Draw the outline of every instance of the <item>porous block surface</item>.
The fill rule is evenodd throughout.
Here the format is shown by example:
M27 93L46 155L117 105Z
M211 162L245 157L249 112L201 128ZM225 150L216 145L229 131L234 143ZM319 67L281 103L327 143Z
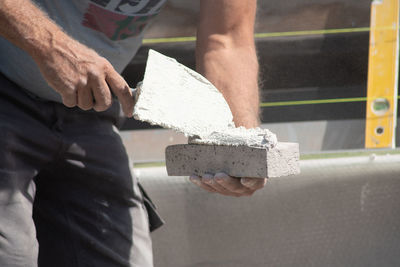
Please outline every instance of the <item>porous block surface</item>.
M240 177L268 178L286 176L300 173L299 164L299 147L297 143L289 143L279 142L274 148L270 149L247 146L201 145L203 144L190 144L174 145L166 147L166 163L168 175L173 176L188 176L194 174L202 176L207 173L212 174L219 172L224 172L231 176Z

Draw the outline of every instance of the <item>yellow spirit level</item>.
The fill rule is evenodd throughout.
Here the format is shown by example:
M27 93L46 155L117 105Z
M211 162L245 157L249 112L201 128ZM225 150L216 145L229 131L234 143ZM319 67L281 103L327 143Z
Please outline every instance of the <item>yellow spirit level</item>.
M393 148L395 145L395 135L397 111L398 61L399 27L399 0L373 0L371 7L370 44L369 51L368 82L366 118L365 148Z

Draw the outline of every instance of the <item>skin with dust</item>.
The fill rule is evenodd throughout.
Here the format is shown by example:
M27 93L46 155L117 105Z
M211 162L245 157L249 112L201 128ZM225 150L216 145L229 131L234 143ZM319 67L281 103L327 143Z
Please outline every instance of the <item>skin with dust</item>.
M143 82L137 92L134 113L134 118L181 132L190 137L197 137L190 140L194 143L201 144L230 145L235 146L244 145L269 149L277 144L276 136L268 130L259 128L249 129L242 127L235 128L231 111L222 94L205 77L179 63L175 59L167 57L153 50L150 50Z

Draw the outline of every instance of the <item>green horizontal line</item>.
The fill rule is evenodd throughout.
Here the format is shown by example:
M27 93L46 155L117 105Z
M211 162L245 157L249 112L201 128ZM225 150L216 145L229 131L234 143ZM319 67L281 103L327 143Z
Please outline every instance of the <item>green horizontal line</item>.
M366 101L368 97L357 97L355 98L343 98L329 99L309 100L290 101L272 102L264 102L260 104L260 107L264 107L283 106L306 105L313 104L321 104L336 103L355 102L359 102Z
M371 154L380 155L400 155L400 149L375 149L361 150L333 152L325 152L305 154L300 154L300 160L304 161L307 160L323 159L342 158L355 157L366 156L370 156ZM147 168L162 167L166 167L165 162L154 162L151 161L147 162L134 163L134 168Z
M357 28L331 29L313 30L295 31L282 32L260 33L255 33L254 36L256 38L281 37L297 36L312 35L331 34L344 33L367 32L371 29L368 27L361 27ZM171 43L188 42L192 42L196 40L196 36L189 36L187 37L177 37L155 38L147 38L143 40L143 44Z
M135 168L141 168L158 167L163 167L165 166L165 162L157 162L159 161L155 162L150 161L148 162L136 162L133 164Z
M368 27L361 27L359 28L355 28L333 29L311 30L300 31L280 32L262 33L258 33L254 34L255 38L277 37L299 36L310 35L332 34L345 33L363 32L367 32L371 29Z
M343 151L344 152L326 152L307 154L301 154L300 157L301 161L302 160L325 159L338 158L357 157L362 156L369 156L373 154L378 155L396 155L400 154L400 149L369 149L367 150Z
M260 107L266 107L285 106L306 105L315 104L322 104L339 103L360 102L362 102L367 101L367 97L356 97L354 98L342 98L328 99L308 100L291 101L271 102L264 102L260 104ZM397 99L400 99L400 96L398 96Z
M177 37L159 38L149 38L143 39L143 44L150 44L167 43L171 43L188 42L192 42L196 40L196 37L192 36L190 37Z

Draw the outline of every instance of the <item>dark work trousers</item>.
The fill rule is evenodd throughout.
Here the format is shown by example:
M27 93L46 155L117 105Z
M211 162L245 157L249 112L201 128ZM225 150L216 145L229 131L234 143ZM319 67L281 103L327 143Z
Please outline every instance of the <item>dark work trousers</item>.
M130 164L116 126L119 120L120 107L116 100L112 107L105 112L83 111L78 108L68 108L61 104L37 99L0 74L0 267L7 267L64 267L136 266L141 267L152 266L152 252L148 217L154 217L154 213L145 209L144 195L131 171ZM159 225L160 221L152 221L153 227Z

